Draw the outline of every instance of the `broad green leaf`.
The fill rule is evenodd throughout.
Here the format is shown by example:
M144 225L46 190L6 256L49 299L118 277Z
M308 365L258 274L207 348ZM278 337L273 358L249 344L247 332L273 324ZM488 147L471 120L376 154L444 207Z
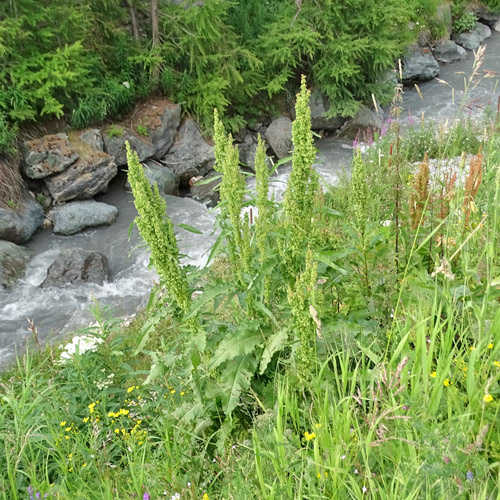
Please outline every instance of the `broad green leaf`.
M262 375L266 369L274 354L280 350L285 347L288 336L288 329L282 329L270 337L267 342L264 348L260 363L260 368L259 373Z
M344 276L348 274L348 272L344 269L340 267L334 262L329 258L328 254L321 252L317 252L314 257L316 261L322 262L330 267L331 267L337 271Z
M262 334L258 328L259 324L256 320L252 322L240 325L236 331L222 340L212 358L209 365L209 369L212 370L216 368L226 361L231 360L238 356L243 356L252 352L263 340Z
M248 355L237 358L227 365L221 376L224 386L227 387L227 392L223 393L224 407L224 412L227 416L231 414L234 409L238 404L241 393L250 387L250 383L256 367L257 362L253 354L248 354Z
M277 320L273 313L265 306L265 304L260 301L256 301L254 304L255 307L261 311L267 316L270 318L273 323L277 326L278 324Z
M209 302L222 293L226 293L234 291L236 288L236 283L230 283L223 285L219 285L209 289L203 293L200 297L193 302L191 307L188 313L185 317L185 320L195 316L203 306Z

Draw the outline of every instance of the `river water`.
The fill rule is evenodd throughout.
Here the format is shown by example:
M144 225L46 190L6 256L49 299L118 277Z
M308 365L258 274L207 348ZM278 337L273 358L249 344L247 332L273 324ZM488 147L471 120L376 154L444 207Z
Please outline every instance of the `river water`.
M32 252L32 258L27 267L25 276L10 293L0 293L0 367L6 366L16 350L21 352L30 335L27 318L33 321L41 341L60 338L90 324L93 319L91 311L93 297L102 305L107 306L115 317L132 316L145 305L153 283L157 278L155 271L148 267L149 255L140 238L135 226L129 231L131 223L137 215L132 196L123 189L124 177L120 176L113 181L108 192L95 199L116 206L120 213L112 226L93 229L68 237L54 235L51 229L40 229L25 246ZM476 116L489 106L495 114L499 97L498 78L500 71L500 33L494 33L487 41L486 55L477 78L470 84L465 98L464 89L473 67L473 53L468 51L467 58L460 62L441 67L440 77L445 83L434 80L419 85L422 98L414 87L404 88L403 122L419 119L424 112L425 118L441 122L457 119L460 108L466 114ZM104 253L110 261L111 281L102 285L89 284L69 287L42 289L38 287L45 278L48 268L63 248L79 247ZM167 196L167 212L175 225L182 223L197 227L203 234L196 234L176 227L183 264L204 265L216 236L214 229L215 213L192 199ZM339 138L330 137L317 140L318 155L315 167L325 182L334 184L343 170L349 170L352 155L352 143ZM273 180L271 188L278 200L285 190L289 168L281 168ZM249 189L254 185L250 179Z

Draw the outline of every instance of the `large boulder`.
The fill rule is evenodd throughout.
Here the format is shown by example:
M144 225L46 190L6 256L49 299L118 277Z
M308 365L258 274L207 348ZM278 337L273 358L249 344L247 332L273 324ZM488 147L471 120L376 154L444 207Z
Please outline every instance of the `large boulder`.
M69 284L71 285L92 282L90 283L102 284L109 279L109 266L107 257L100 253L86 250L79 248L70 248L62 251L48 269L47 276L41 285L42 288L63 286Z
M126 149L125 142L128 141L132 149L136 151L140 161L143 161L154 156L156 152L155 146L145 138L140 138L129 130L115 125L105 130L103 136L105 151L114 158L116 165L122 166L127 164Z
M75 201L56 208L54 214L53 220L54 224L54 234L71 235L79 232L86 228L112 224L115 220L118 214L118 208L104 203L97 202L93 200L87 200L85 201Z
M345 120L344 118L336 116L332 118L326 118L324 115L330 110L330 104L328 98L318 90L314 90L311 95L310 100L311 122L311 128L314 130L337 130L344 124Z
M101 130L96 128L90 128L82 131L78 133L77 137L80 142L87 145L92 149L99 151L104 151L104 144L102 136Z
M174 142L175 136L180 123L181 111L181 107L165 99L158 99L148 103L139 113L139 121L147 127L148 136L156 150L152 158L159 159L165 155Z
M26 265L30 257L30 252L24 248L17 245L11 242L0 240L0 289L8 290L13 287L16 282L24 273Z
M34 139L30 141L26 141L22 144L21 149L23 156L22 169L24 174L28 177L34 179L38 179L46 177L65 170L77 160L79 156L77 152L72 149L66 134L60 133L59 134L47 135L39 139Z
M441 40L437 42L432 51L435 59L439 62L445 64L454 62L459 61L466 57L466 50L451 40Z
M494 12L484 5L478 4L472 6L472 10L482 24L484 24L491 28L493 28L500 19L500 12Z
M275 154L280 159L289 156L293 147L292 140L292 122L289 117L282 116L272 121L265 133L265 137Z
M117 173L117 167L114 158L100 151L91 150L85 158L81 158L74 164L63 172L44 179L46 185L53 199L57 202L63 202L75 199L87 199L102 191L106 190L111 179L115 177Z
M425 48L418 48L414 47L403 59L403 83L409 83L417 81L425 81L430 80L439 75L439 64L433 56L429 49Z
M215 162L214 148L207 143L203 138L196 123L190 119L186 119L176 134L175 141L168 153L161 161L180 177L181 184L187 185L192 177L204 175L212 169Z
M459 45L469 50L476 50L484 40L491 36L491 31L489 27L483 24L478 22L475 28L471 32L467 32L458 34L453 34L451 39Z
M169 195L174 195L178 194L180 181L180 177L167 167L153 160L147 160L143 165L144 173L150 184L152 186L156 183L160 192ZM125 184L125 189L131 189L128 179Z
M43 210L41 206L29 196L25 196L22 201L22 205L18 210L10 209L0 208L0 239L6 240L17 244L25 242L29 240L34 232L43 224L44 216Z
M365 106L361 106L355 117L350 120L344 127L339 135L352 140L360 136L365 132L369 131L373 132L381 129L383 124L383 112L377 112Z

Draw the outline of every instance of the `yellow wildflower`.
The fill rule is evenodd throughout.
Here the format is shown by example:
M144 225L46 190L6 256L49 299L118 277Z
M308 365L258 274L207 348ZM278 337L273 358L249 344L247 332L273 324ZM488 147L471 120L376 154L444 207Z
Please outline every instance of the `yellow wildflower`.
M67 432L71 431L71 425L70 427L66 427L65 430Z
M450 386L451 383L449 378L446 378L443 383L444 386L446 387Z
M305 433L304 431L304 436L307 442L308 441L313 440L316 436L317 435L313 432L314 433L310 433L306 431Z
M84 419L83 417L83 422L86 423L89 421L89 417L85 417Z
M500 361L495 361L493 362L494 366L495 366L499 368L500 368Z
M321 473L318 473L317 476L318 479L322 478L321 477Z
M61 423L60 421L60 426L63 427L65 426L67 422L66 421L62 421Z
M82 468L85 468L87 465L87 463L83 463L82 466Z
M210 500L208 494L205 492L203 495L202 500Z
M489 343L491 344L488 344L487 348L490 349L494 348L493 347L493 343Z
M435 370L434 372L430 373L430 377L435 378L436 378L437 374Z
M491 394L487 394L483 397L483 401L486 403L491 403L489 402L493 401L493 398Z
M134 386L130 386L127 390L127 393L131 393L134 389Z
M121 429L117 428L113 431L117 434L119 434L120 430Z

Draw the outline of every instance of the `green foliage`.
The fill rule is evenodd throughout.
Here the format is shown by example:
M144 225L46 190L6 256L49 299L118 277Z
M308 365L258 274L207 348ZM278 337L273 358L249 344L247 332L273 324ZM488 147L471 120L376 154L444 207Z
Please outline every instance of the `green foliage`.
M476 27L478 19L474 13L470 12L465 12L456 19L453 24L453 28L455 32L459 33L470 32Z
M360 0L345 2L328 0L320 4L312 1L302 3L301 9L297 10L292 2L283 2L275 19L266 27L266 31L259 39L259 51L267 74L274 75L265 81L265 88L270 95L281 92L287 83L293 83L299 73L308 74L310 80L328 96L331 104L327 114L331 117L337 115L354 116L361 102L369 100L372 94L383 102L388 102L387 84L383 83L383 73L393 66L394 61L402 52L412 36L407 29L407 24L412 12L411 6L392 0L381 9L379 2Z
M147 126L139 124L136 128L137 132L141 135L146 136L148 135L148 131Z
M110 137L122 137L124 132L123 127L116 125L111 125L111 126L107 128L105 133Z
M361 156L361 153L358 149L355 153L353 162L352 185L352 203L356 221L356 228L360 234L364 234L368 218L367 208L368 198L367 176L365 164Z
M232 145L232 136L225 136L223 125L219 118L217 110L215 110L214 121L214 127L215 133L214 140L216 144L215 149L216 160L215 169L223 175L219 190L221 201L221 211L224 228L228 230L227 239L229 254L234 273L242 279L242 272L250 272L250 257L248 245L249 237L246 233L245 228L249 222L241 220L241 211L243 206L245 186L245 182L239 168L239 153L237 147Z
M179 269L176 242L157 189L151 190L135 155L128 155L139 217L138 226L150 245L164 283L153 290L148 308L127 327L112 320L99 308L94 309L97 325L84 331L86 347L60 348L52 346L34 356L30 351L12 370L0 375L0 431L5 447L0 456L0 495L7 500L48 495L73 499L156 498L320 498L425 499L458 498L487 499L499 496L500 434L497 427L500 408L500 168L500 137L494 123L483 131L480 154L455 168L449 157L459 149L459 141L474 134L475 126L466 120L453 133L437 128L429 134L437 141L436 154L445 171L434 165L420 180L423 217L416 228L411 225L412 176L417 168L406 160L411 133L405 137L397 120L386 135L362 155L354 156L355 172L327 190L323 204L317 191L309 235L319 223L330 233L297 253L297 271L291 280L277 245L288 237L283 221L288 216L283 204L267 201L267 174L260 144L258 194L247 202L271 209L263 230L268 242L263 260L256 228L242 221L242 241L248 238L249 270L235 278L224 240L233 236L231 210L243 209L238 191L232 208L221 205L221 235L211 252L211 266L201 270ZM237 159L220 121L215 119L217 168L230 177ZM187 303L187 312L174 297L175 284L167 285L169 297L162 299L167 282L175 281ZM294 154L309 151L308 134L297 134ZM361 239L358 231L360 207L365 228ZM202 293L191 304L189 286ZM293 167L302 168L305 154L294 159ZM301 132L306 114L297 113ZM460 182L449 182L452 167ZM304 89L298 102L307 102ZM196 331L188 322L196 318Z
M16 124L9 123L4 113L0 111L0 152L10 153L14 153L16 149L16 141L17 133L18 129Z
M239 130L244 123L240 109L247 109L246 102L259 91L256 74L260 64L256 55L239 44L237 35L227 21L228 11L232 4L227 0L207 0L200 6L195 5L187 8L169 2L163 7L165 14L162 29L168 36L159 49L163 70L160 80L164 91L168 92L175 101L185 103L186 109L196 114L205 127L211 127L214 107L219 110L229 130Z
M183 313L187 313L190 302L185 275L179 263L179 252L171 220L166 214L166 204L160 195L156 183L152 191L148 180L145 175L141 164L136 153L132 151L127 140L126 145L127 149L128 177L134 196L134 200L139 216L136 221L140 233L151 249L151 259L163 281L169 294L173 296L179 308Z
M300 257L306 244L313 215L314 202L318 189L318 179L312 167L316 154L311 128L311 116L308 104L310 93L306 86L305 76L302 76L301 90L297 97L295 110L296 118L292 127L292 141L294 146L292 158L292 169L285 194L283 203L285 216L284 221L284 228L287 238L279 248L291 276L295 277L300 268L297 258Z

